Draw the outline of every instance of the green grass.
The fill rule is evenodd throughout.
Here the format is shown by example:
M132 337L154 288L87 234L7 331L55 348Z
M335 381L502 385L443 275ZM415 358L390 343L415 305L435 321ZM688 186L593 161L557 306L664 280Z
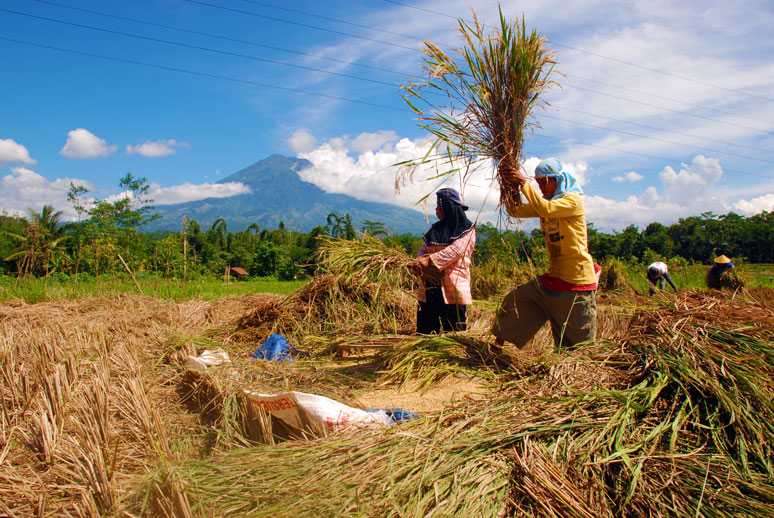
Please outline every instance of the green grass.
M33 303L65 299L69 300L90 297L115 295L125 293L138 293L137 288L129 276L112 275L86 279L30 278L18 279L10 276L0 275L0 302L12 299L21 299L28 303ZM156 298L180 301L194 299L211 300L227 296L261 293L288 294L305 284L306 280L280 281L273 278L255 278L244 281L233 281L227 284L218 278L203 278L185 281L176 279L166 279L155 276L141 276L137 279L144 294Z
M774 264L743 264L737 267L737 271L745 282L747 287L763 287L774 288ZM698 264L670 268L670 275L678 288L706 288L705 277L709 266ZM646 276L646 266L640 265L627 265L626 272L629 283L640 293L648 293L648 282ZM671 291L671 287L666 288Z

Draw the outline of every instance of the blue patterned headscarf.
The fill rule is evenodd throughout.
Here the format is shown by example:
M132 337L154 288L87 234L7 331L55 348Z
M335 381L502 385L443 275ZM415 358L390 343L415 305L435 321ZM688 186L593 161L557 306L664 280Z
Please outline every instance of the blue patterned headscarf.
M574 175L564 170L560 161L555 158L548 158L541 161L535 169L535 177L551 177L557 179L557 187L554 193L550 199L552 200L560 198L569 193L584 194Z

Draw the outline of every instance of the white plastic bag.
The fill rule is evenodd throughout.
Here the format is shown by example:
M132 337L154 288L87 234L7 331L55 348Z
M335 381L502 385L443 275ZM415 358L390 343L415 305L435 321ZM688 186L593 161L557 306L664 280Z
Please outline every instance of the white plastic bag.
M350 426L391 426L394 421L383 411L367 411L348 406L324 396L293 391L274 394L265 394L254 391L244 390L249 404L280 420L289 427L299 431L310 431L322 434Z
M203 371L207 369L210 366L215 366L230 362L229 353L221 349L214 349L212 350L205 350L198 356L188 356L185 361L186 368Z

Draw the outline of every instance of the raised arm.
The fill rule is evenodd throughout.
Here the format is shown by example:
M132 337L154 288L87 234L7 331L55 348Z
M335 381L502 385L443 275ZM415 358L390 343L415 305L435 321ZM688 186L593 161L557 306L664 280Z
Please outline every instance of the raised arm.
M538 190L527 181L521 186L521 191L535 212L539 217L548 219L575 216L579 215L583 213L583 209L577 197L568 195L562 197L556 200L546 200Z

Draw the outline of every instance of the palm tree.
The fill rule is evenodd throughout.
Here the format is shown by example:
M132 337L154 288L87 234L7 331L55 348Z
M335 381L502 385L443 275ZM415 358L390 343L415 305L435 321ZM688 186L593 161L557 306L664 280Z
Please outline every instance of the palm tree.
M364 234L368 234L374 237L386 237L389 235L389 231L384 223L378 221L368 220L363 221L362 231Z
M56 211L51 205L45 205L39 213L29 209L28 214L28 224L23 234L5 232L19 243L19 248L4 260L17 261L17 271L20 277L41 272L48 276L50 272L50 266L53 261L55 253L65 239L60 228L60 222L62 215L62 211Z
M209 233L211 238L215 238L215 240L221 250L226 249L227 245L227 224L224 218L220 217L214 221L210 229Z

